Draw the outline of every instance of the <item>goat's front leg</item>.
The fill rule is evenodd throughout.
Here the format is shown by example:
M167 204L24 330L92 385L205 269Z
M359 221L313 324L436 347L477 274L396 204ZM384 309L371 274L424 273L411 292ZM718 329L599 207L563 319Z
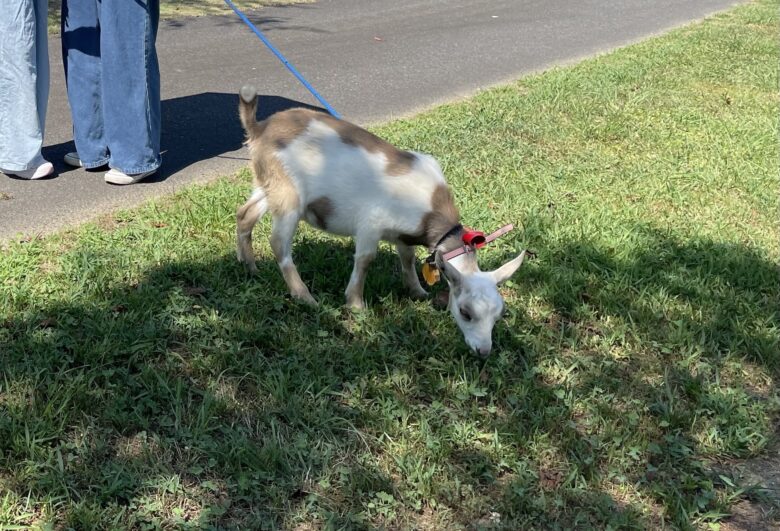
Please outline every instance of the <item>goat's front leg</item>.
M271 240L271 246L285 281L292 296L313 305L317 304L300 277L292 258L292 240L301 216L296 212L291 212L281 216L274 216Z
M416 270L416 258L413 246L412 247L398 242L396 246L401 263L403 282L414 298L426 298L428 294L421 285Z
M354 259L354 264L353 269L348 286L345 292L347 306L354 309L363 309L365 305L363 298L364 283L368 267L375 258L378 245L380 239L379 235L371 234L363 232L356 235L355 240L356 249Z

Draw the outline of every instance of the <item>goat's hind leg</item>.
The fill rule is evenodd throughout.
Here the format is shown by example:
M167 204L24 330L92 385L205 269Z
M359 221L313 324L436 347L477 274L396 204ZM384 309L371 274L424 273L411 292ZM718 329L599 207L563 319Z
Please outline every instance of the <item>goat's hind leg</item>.
M248 269L250 273L255 274L257 271L252 245L252 232L254 227L259 220L268 210L268 202L263 188L256 188L245 204L238 209L237 214L237 255L238 261L244 263Z
M300 219L300 215L297 211L273 217L273 229L271 239L271 246L282 274L292 296L305 302L317 306L316 302L303 282L292 259L292 240Z
M416 262L414 247L399 243L396 246L401 264L403 281L413 298L423 299L427 297L428 293L424 289L421 284L415 268Z

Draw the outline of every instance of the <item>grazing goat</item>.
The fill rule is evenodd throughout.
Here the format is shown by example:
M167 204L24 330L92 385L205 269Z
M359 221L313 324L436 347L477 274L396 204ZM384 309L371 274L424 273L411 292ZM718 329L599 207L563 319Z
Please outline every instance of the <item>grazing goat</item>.
M237 255L253 274L257 271L250 236L257 221L269 210L273 216L273 225L270 243L278 265L292 296L312 304L316 302L301 279L292 258L292 240L300 219L328 233L355 237L354 267L345 293L348 307L363 308L363 290L367 269L375 256L380 239L395 244L400 258L404 283L415 297L427 297L416 273L414 246L424 246L435 255L436 264L450 285L449 308L471 349L485 357L491 351L493 326L503 312L504 303L496 286L510 277L523 262L524 253L492 272L480 272L475 253L465 253L448 262L441 255L463 245L460 217L437 160L428 155L400 150L358 126L312 110L294 109L280 112L261 122L256 121L257 97L255 87L245 86L240 91L239 115L246 134L254 177L254 191L248 200L237 212Z

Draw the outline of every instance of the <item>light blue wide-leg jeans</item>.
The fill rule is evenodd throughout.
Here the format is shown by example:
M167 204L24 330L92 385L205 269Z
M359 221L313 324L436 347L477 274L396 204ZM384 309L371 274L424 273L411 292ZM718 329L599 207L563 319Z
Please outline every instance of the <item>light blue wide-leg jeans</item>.
M11 171L22 171L35 168L44 162L41 151L43 141L49 91L49 66L47 24L48 0L0 0L0 168Z
M84 168L95 168L106 164L127 174L136 174L156 169L161 164L160 147L161 113L160 108L160 76L155 44L159 18L159 0L62 0L62 45L68 96L71 109L76 149Z

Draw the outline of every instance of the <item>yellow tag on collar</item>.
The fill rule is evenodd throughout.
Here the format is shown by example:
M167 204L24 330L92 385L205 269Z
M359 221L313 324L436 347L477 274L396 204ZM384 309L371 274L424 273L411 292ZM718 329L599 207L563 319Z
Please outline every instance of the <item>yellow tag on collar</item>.
M429 286L436 284L440 278L440 274L439 270L432 264L425 262L422 267L422 273L425 280Z

